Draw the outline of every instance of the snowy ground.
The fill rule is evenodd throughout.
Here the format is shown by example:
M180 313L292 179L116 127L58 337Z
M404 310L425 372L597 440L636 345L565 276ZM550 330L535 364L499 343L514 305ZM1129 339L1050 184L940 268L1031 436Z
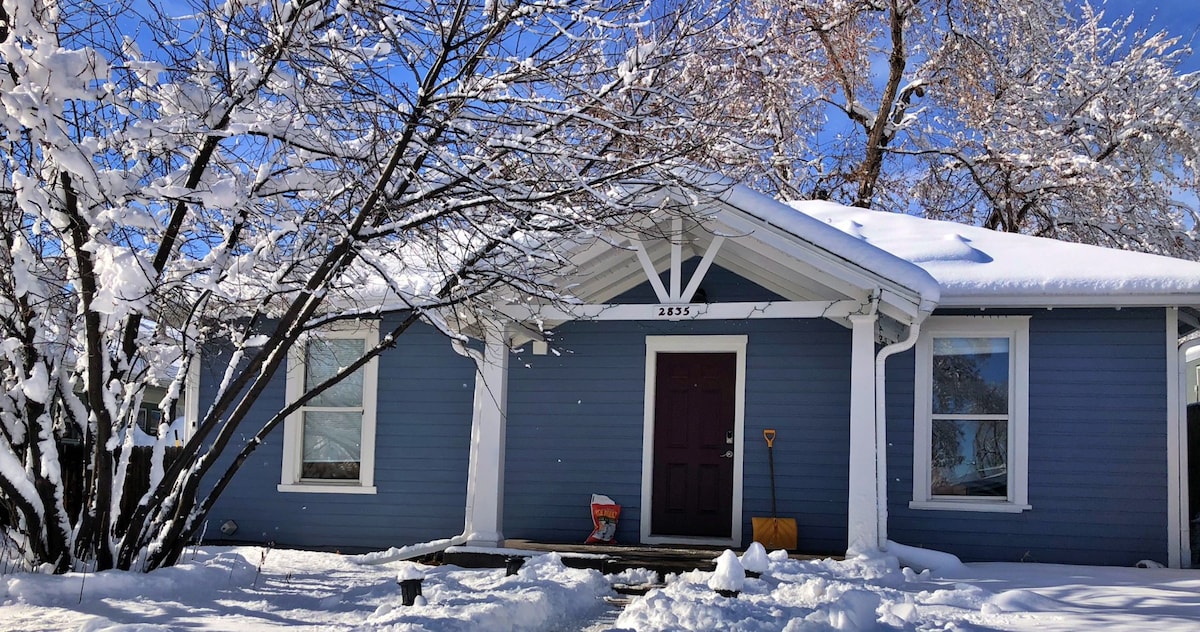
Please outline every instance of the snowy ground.
M667 585L631 602L620 615L604 601L612 582L637 583L651 576L633 571L618 577L564 567L556 555L542 555L527 562L517 576L505 577L503 570L468 570L455 567L425 567L405 562L360 565L361 558L332 554L249 547L201 547L178 566L148 574L112 572L55 576L7 572L0 576L0 630L259 630L283 628L349 630L664 630L1012 630L1192 630L1200 628L1200 571L1017 564L936 565L940 571L918 573L899 567L896 558L801 562L774 555L762 579L746 579L737 598L720 597L708 585L714 574L697 572L670 577ZM426 576L422 589L426 604L404 608L395 578L415 568Z

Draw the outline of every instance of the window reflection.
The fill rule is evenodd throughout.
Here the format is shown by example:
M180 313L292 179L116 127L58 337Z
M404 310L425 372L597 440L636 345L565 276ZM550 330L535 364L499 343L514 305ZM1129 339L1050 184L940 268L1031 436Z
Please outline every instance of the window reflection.
M936 338L934 342L933 369L933 411L934 415L945 414L1008 414L1009 338Z
M1008 467L1007 462L1008 442L1007 421L997 420L934 420L932 427L932 443L931 494L936 495L963 496L991 496L1006 497L1008 493Z
M1008 436L1010 339L1006 337L986 338L934 338L933 357L930 493L936 496L963 496L1006 497L1008 493Z

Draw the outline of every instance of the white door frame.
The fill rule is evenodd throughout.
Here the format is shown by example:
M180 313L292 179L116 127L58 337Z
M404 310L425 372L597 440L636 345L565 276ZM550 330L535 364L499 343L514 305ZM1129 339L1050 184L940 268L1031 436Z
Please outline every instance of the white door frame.
M746 367L747 335L671 335L671 336L646 336L646 353L641 510L640 532L641 542L647 544L697 544L723 546L741 546L742 537L743 475ZM676 353L736 353L736 370L735 381L732 507L730 538L714 538L687 536L657 535L651 533L654 450L654 422L657 358L659 352Z

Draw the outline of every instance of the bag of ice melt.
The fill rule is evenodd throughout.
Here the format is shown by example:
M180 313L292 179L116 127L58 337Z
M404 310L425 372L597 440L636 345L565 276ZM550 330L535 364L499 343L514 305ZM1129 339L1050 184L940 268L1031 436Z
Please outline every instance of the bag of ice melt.
M616 529L620 513L621 507L610 498L604 495L593 494L591 498L591 511L594 528L585 543L592 544L611 544L615 542Z

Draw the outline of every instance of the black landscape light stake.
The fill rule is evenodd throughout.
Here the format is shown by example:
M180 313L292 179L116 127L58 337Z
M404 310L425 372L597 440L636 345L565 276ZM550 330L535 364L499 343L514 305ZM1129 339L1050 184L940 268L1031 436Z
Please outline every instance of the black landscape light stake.
M422 578L400 580L399 583L401 590L402 602L404 606L410 606L414 605L416 598L422 595Z
M707 585L722 597L731 598L737 598L742 588L746 576L745 571L736 554L727 549L716 559L716 568Z
M770 560L763 545L758 542L753 542L739 558L744 569L746 578L760 578L769 568Z
M506 576L511 576L516 575L522 566L526 558L523 556L510 556L505 559Z
M397 580L400 586L403 606L413 606L417 598L422 596L422 584L424 577L422 573L415 568L409 567L405 567L400 573Z

